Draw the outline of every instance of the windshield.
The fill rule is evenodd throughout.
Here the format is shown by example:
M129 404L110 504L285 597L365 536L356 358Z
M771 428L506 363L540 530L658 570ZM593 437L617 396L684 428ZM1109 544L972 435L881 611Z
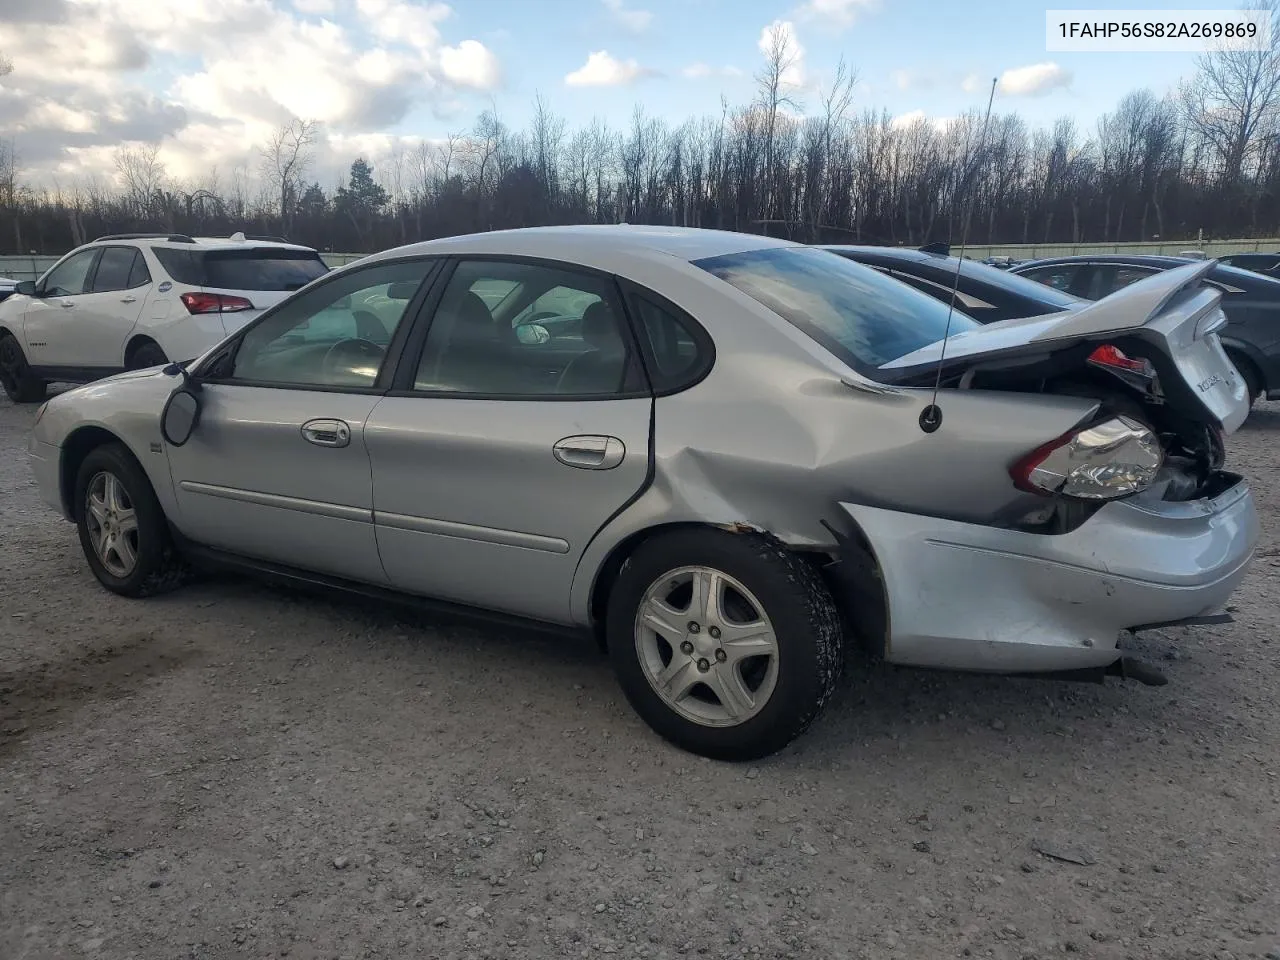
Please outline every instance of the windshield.
M947 329L948 307L939 301L874 270L824 250L800 247L779 247L694 261L697 265L755 299L809 335L844 362L862 373L942 339ZM978 323L958 310L951 314L950 330L952 334L979 327Z
M178 250L166 247L152 247L153 251L172 279L180 283L209 288L248 291L293 291L329 271L317 252L267 247L226 250Z

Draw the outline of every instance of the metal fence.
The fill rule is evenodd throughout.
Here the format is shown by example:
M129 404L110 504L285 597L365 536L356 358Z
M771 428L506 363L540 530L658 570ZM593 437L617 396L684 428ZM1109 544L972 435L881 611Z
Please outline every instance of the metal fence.
M1064 243L993 245L971 245L966 248L966 255L974 259L983 259L990 256L1008 256L1019 259L1110 253L1156 254L1177 255L1189 251L1201 251L1210 258L1236 253L1263 251L1280 253L1280 237L1251 240L1225 240L1149 242L1070 244ZM60 258L55 256L0 256L0 276L16 280L35 280ZM322 258L331 268L347 264L366 256L358 253L322 253Z

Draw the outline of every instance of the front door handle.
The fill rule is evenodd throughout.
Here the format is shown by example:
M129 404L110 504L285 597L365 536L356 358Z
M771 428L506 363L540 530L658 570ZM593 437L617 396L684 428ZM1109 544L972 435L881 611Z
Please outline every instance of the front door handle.
M70 308L74 307L74 302L67 300L62 300L59 305L63 308Z
M339 448L349 446L352 431L346 422L335 419L314 419L303 424L301 428L302 435L308 442L320 446Z
M626 448L621 440L615 437L599 435L582 435L564 438L553 446L553 454L559 462L568 466L584 469L603 470L611 469L619 465L625 457Z

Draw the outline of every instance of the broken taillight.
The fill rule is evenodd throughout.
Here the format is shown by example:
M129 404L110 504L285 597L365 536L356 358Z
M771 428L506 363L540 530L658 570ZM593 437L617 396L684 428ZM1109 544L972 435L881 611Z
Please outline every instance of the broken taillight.
M1153 483L1163 463L1163 453L1156 435L1140 422L1124 416L1118 416L1065 435L1032 451L1011 466L1010 475L1019 489L1042 495L1059 495L1088 500L1108 500L1137 493Z
M1088 362L1094 365L1128 373L1138 374L1145 377L1155 377L1155 370L1150 361L1144 358L1131 358L1114 345L1104 344L1097 347L1088 358Z

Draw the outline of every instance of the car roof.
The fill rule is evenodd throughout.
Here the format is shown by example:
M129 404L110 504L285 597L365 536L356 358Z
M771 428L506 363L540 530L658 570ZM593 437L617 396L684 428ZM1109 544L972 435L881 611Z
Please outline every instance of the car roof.
M1193 262L1197 262L1198 258L1184 257L1168 255L1142 254L1088 254L1070 256L1042 258L1025 261L1015 265L1020 272L1033 267L1090 263L1102 263L1122 265L1153 266L1168 268Z
M618 224L613 225L581 225L521 228L455 236L412 244L380 252L360 260L362 264L395 257L432 254L511 255L559 259L612 271L628 257L666 255L686 262L760 249L803 246L791 241L751 234L696 228Z
M825 244L820 247L832 252L880 256L890 259L918 262L931 260L945 261L951 258L944 254L927 252L914 248L878 246L871 245Z

